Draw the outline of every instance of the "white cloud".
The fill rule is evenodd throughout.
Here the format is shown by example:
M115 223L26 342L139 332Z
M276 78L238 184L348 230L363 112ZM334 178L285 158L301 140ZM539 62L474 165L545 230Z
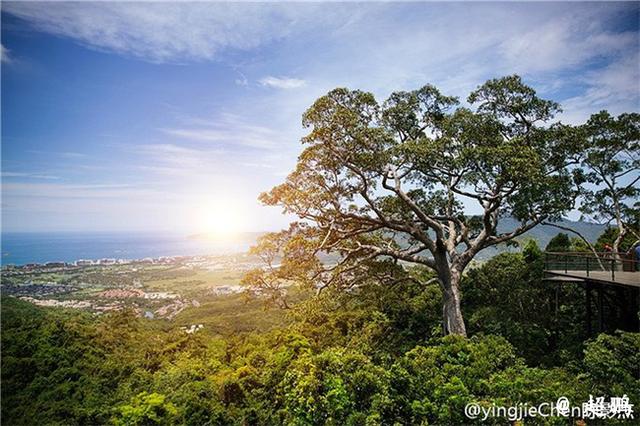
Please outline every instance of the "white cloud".
M466 92L486 78L517 72L527 74L564 70L605 57L610 58L629 48L637 48L637 34L628 32L614 33L604 27L613 17L628 14L634 8L632 4L532 3L490 4L420 3L405 5L389 3L360 5L319 3L314 4L151 2L49 2L3 2L3 10L26 20L39 30L71 38L92 47L159 62L217 59L229 50L249 50L275 41L310 40L313 47L296 51L297 70L307 68L304 76L312 76L314 84L345 85L376 91L406 88L429 82L442 84L444 89ZM277 78L267 70L259 83L265 86L284 89L302 88L306 84L304 80L282 76ZM241 73L235 84L246 86L249 80Z
M138 155L145 160L136 162L134 166L138 169L152 172L158 174L170 176L183 176L187 177L196 175L200 175L211 172L216 164L220 162L222 151L218 150L207 150L190 148L169 143L158 143L135 146L124 149Z
M606 108L613 114L640 110L640 85L639 52L633 52L621 60L613 63L601 69L588 72L582 79L583 83L587 85L587 89L579 95L566 100L561 103L565 112L562 116L563 121L571 123L578 123L587 119L590 115Z
M215 119L196 119L192 118L187 120L187 126L159 129L164 133L170 136L193 141L206 142L212 143L217 146L231 148L245 147L266 150L275 149L278 145L278 141L281 137L277 132L270 128L254 124L249 123L237 116L232 114L223 114Z
M262 163L243 162L239 165L246 167L260 168L269 169L273 169L276 167L272 164L264 163Z
M9 49L5 48L4 45L0 44L0 59L2 63L10 63L12 62L12 58L9 54Z
M240 72L238 72L239 76L240 77L235 79L235 84L239 86L248 87L249 83L248 80L244 74Z
M186 60L212 60L228 49L250 49L272 40L288 35L296 28L302 28L316 20L322 20L313 11L318 5L305 5L301 7L283 4L234 4L223 2L46 2L5 2L2 10L28 21L38 30L71 38L91 47L138 57L155 62L170 62Z
M46 174L38 173L11 172L2 172L1 176L4 178L24 178L35 179L54 180L61 178L58 176Z
M36 198L111 198L129 196L139 196L146 192L142 190L134 188L133 185L127 184L56 184L24 183L5 183L2 185L4 194L9 198L23 197Z
M637 34L630 32L612 33L599 28L594 28L593 22L589 25L592 17L588 15L576 14L572 16L564 16L553 19L541 26L515 35L504 41L501 45L501 49L507 64L511 66L515 71L529 73L574 67L591 60L606 57L612 57L631 49L637 48Z
M302 87L306 85L305 81L301 79L292 78L284 77L278 77L268 76L260 79L260 84L264 86L282 89L293 89Z

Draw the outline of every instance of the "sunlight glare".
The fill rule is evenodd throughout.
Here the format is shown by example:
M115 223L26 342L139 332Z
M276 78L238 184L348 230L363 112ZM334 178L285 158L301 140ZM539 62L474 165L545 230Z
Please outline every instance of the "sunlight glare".
M209 236L216 237L224 236L225 237L233 236L242 231L243 223L242 219L243 215L238 205L231 200L226 198L217 198L203 203L199 209L198 222L198 230L205 233Z

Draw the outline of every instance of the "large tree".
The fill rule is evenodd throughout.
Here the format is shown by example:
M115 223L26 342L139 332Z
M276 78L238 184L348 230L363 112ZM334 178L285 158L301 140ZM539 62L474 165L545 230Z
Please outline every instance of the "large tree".
M582 128L584 135L584 160L582 164L585 170L585 176L592 185L583 187L584 194L580 208L585 217L613 226L617 229L612 248L617 257L621 244L627 235L633 234L636 239L640 239L637 227L639 220L638 198L640 194L640 114L634 113L621 114L617 118L611 116L606 110L593 115Z
M443 326L445 334L467 335L460 306L460 283L464 270L481 250L512 240L544 221L557 219L573 207L576 195L574 179L569 166L577 161L573 128L550 122L560 107L554 102L542 99L516 75L488 81L470 94L467 107L461 106L456 98L445 96L431 84L413 91L396 92L380 105L371 93L338 88L319 98L303 115L303 125L311 130L303 140L305 147L295 169L282 184L260 196L264 204L282 207L285 212L297 215L301 220L282 233L266 236L253 251L267 256L275 266L254 271L247 280L263 290L280 289L283 283L304 280L317 287L362 285L374 279L389 284L412 278L402 274L404 264L422 265L434 271L443 293ZM516 218L518 225L512 229L498 229L502 217Z

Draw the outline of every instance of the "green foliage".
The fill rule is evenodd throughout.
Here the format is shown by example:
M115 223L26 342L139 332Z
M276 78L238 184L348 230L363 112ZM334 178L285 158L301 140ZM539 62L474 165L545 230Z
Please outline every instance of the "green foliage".
M391 287L369 285L349 293L328 289L319 296L297 306L293 312L294 322L293 327L310 338L317 347L340 346L354 346L374 357L392 354L399 355L424 340L425 336L441 335L440 312L442 293L436 282L424 286L420 281L426 281L430 274L418 269L411 272L417 280L408 280Z
M501 335L508 339L529 362L538 363L550 354L550 345L552 345L553 289L551 285L541 282L542 275L541 254L536 246L528 245L524 253L502 253L477 268L471 269L463 282L463 307L467 313L470 331Z
M608 227L598 238L595 244L596 250L601 252L605 251L604 246L606 245L613 246L614 242L619 236L619 229L612 227ZM631 249L638 239L633 233L628 233L621 239L619 249L621 252L625 252Z
M282 382L283 409L279 412L286 424L318 424L339 425L351 423L358 417L371 415L372 406L378 399L383 398L386 391L386 373L384 369L373 364L369 358L362 354L341 350L330 349L314 356L310 355L301 357L292 363Z
M577 237L573 237L572 239L571 237L571 251L585 253L591 253L591 247L582 239Z
M174 423L178 415L178 411L172 403L165 401L166 397L162 394L142 392L134 397L130 404L122 405L117 408L118 413L112 422L119 426L134 426L169 425Z
M584 359L584 365L585 373L592 384L591 393L610 396L621 396L626 393L632 400L640 400L640 333L618 332L614 335L601 334L593 341L586 344Z
M567 252L572 251L572 243L568 235L564 233L559 233L551 239L545 248L545 251L550 252Z
M469 420L464 417L464 405L484 396L486 389L486 380L496 372L515 364L516 358L511 347L506 341L495 337L465 339L451 336L439 340L438 344L429 347L419 346L408 352L394 367L391 373L394 391L404 396L398 400L406 405L400 409L406 423L419 424L426 419L430 423L460 424Z
M573 285L560 286L543 280L543 253L532 239L526 244L521 253L502 253L470 271L463 281L463 306L469 322L469 330L474 333L496 334L504 337L516 348L518 355L524 357L529 364L551 366L565 365L569 362L578 358L583 348L582 343L588 338L584 324L585 318L584 291L581 287ZM614 323L615 318L604 317L607 322Z

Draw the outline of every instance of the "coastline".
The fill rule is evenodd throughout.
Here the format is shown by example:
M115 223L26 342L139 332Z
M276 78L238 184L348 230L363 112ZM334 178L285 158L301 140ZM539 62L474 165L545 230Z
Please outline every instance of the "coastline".
M243 233L232 239L194 238L190 235L180 234L138 233L129 234L114 233L2 233L0 266L4 269L9 266L20 267L27 265L45 265L49 263L79 266L123 264L129 262L144 261L193 256L213 256L239 254L247 251L255 242L260 233Z

